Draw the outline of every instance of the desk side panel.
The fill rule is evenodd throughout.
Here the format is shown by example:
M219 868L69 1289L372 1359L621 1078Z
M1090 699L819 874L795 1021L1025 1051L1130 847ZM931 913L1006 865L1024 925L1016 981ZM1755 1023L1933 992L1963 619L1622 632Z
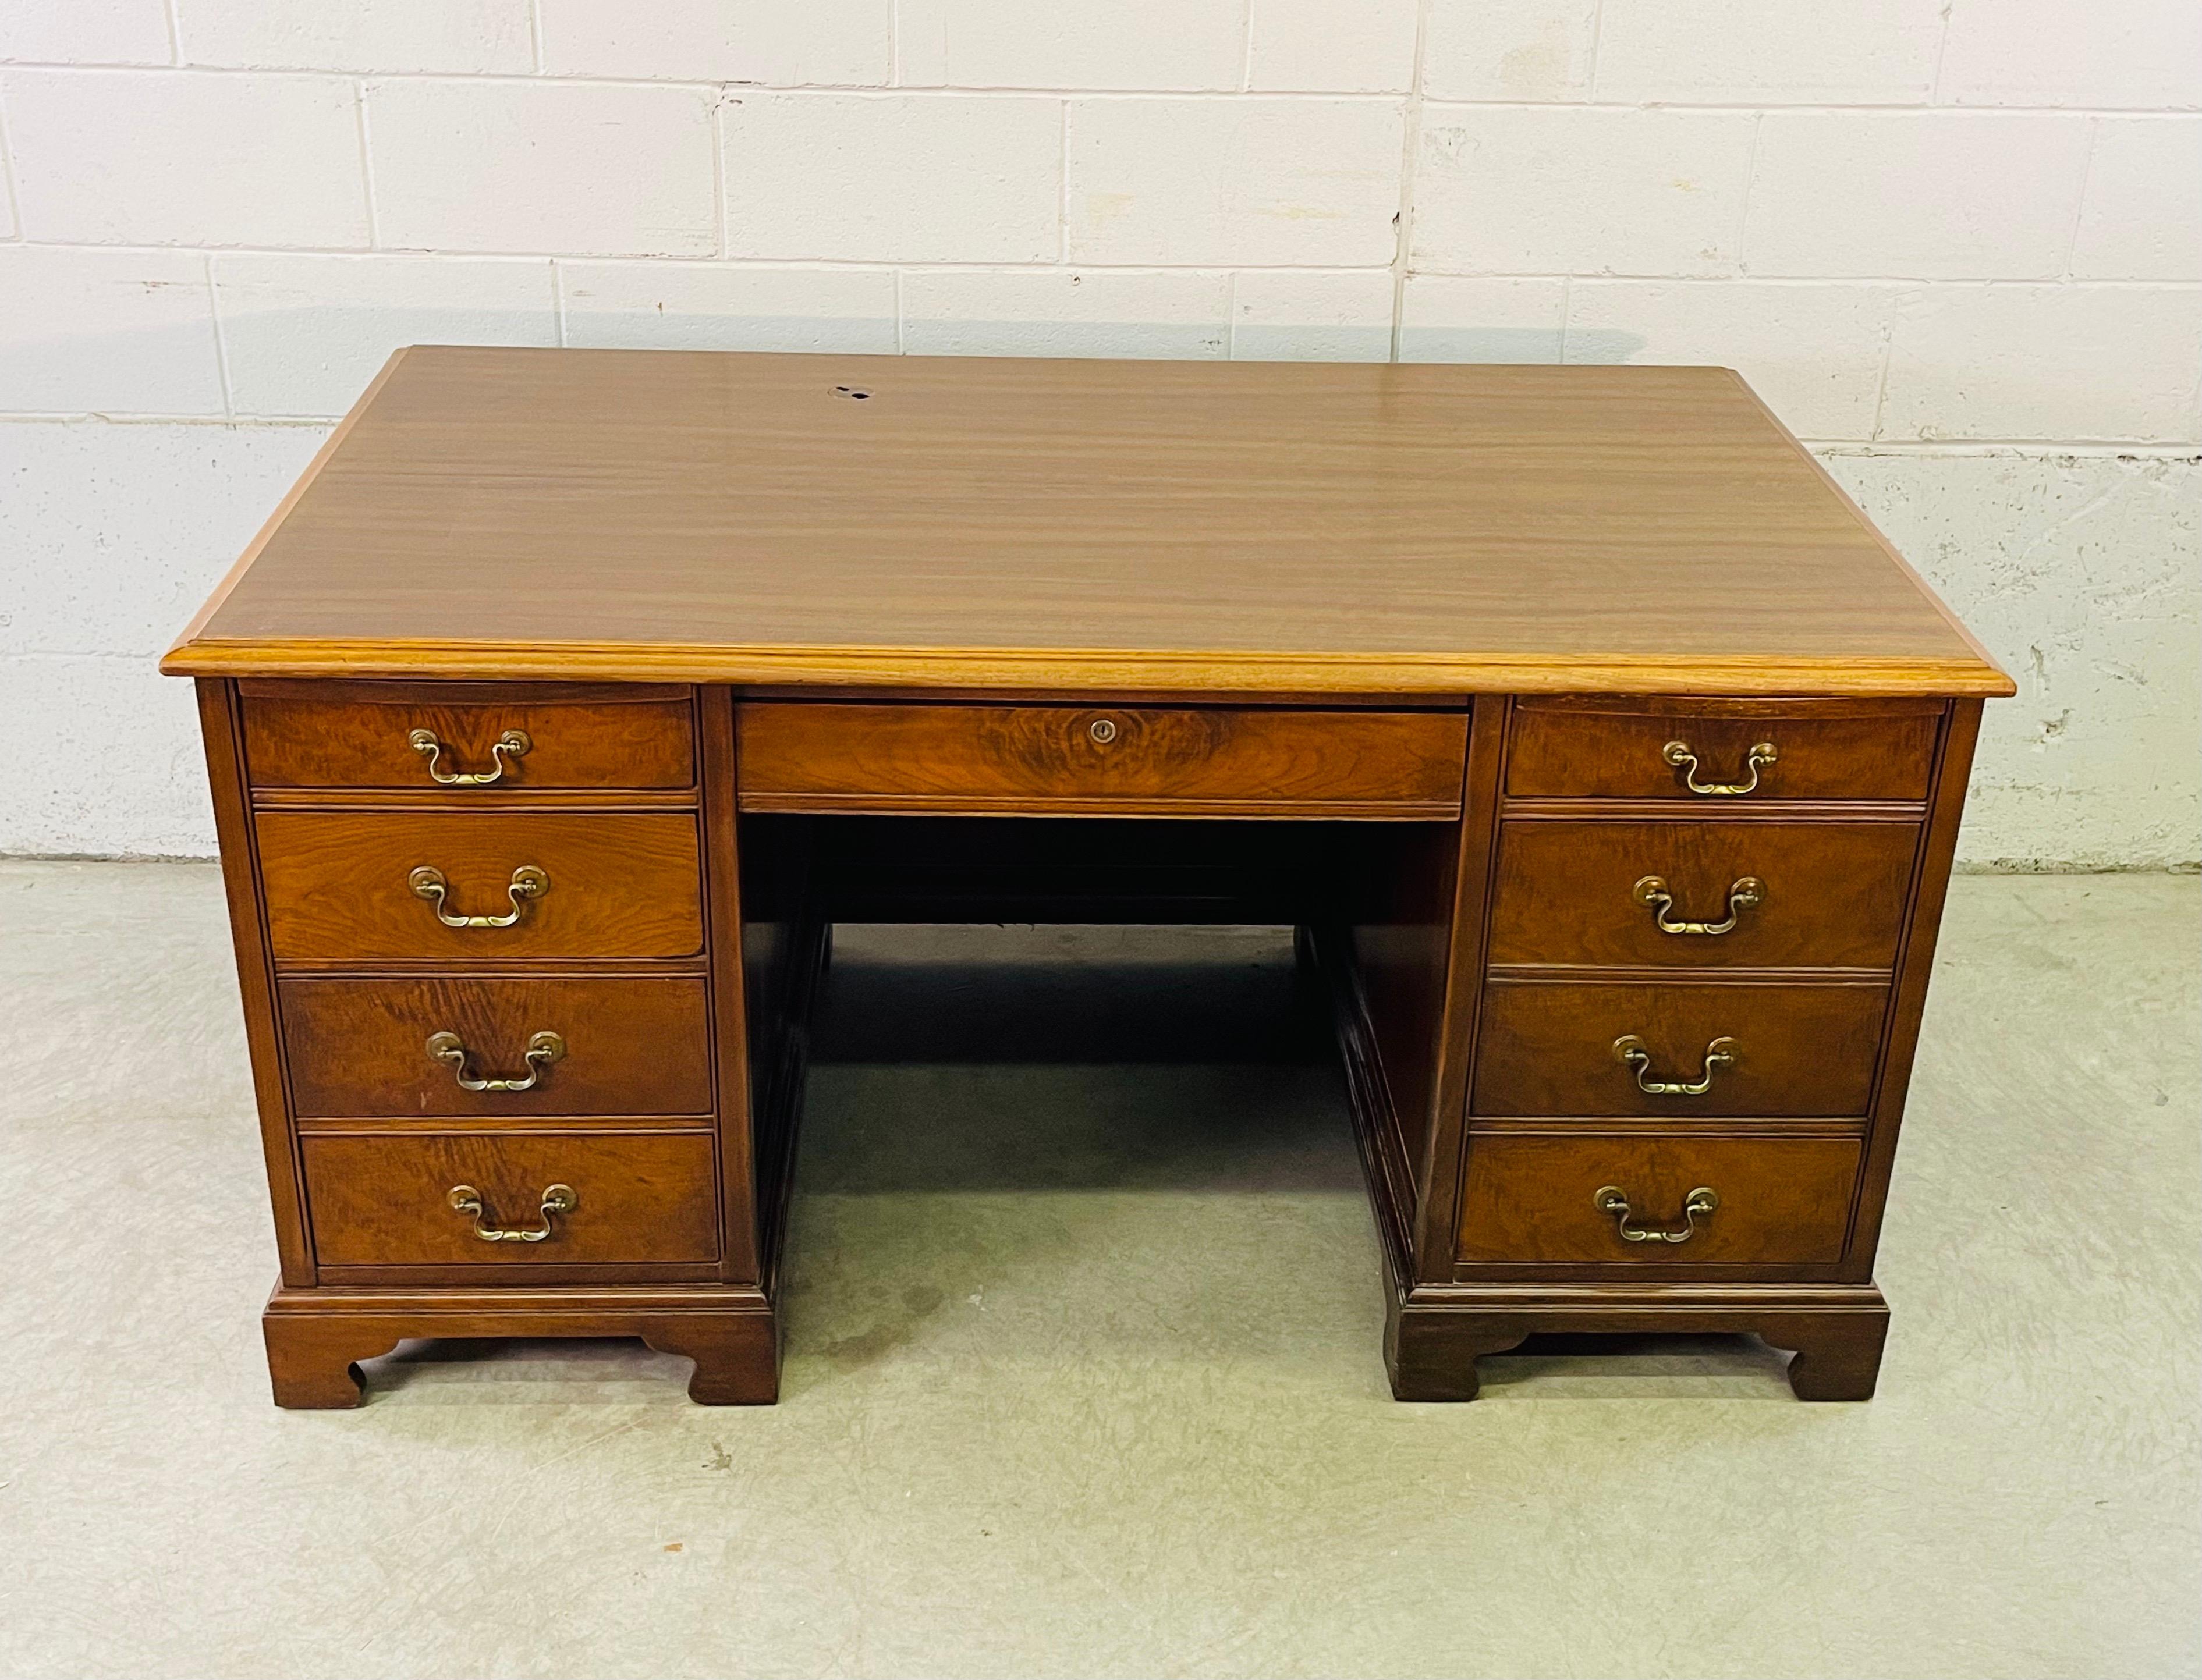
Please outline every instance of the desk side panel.
M1405 1261L1412 1280L1441 1282L1451 1275L1453 1219L1467 1086L1479 1016L1493 836L1507 705L1504 698L1475 702L1466 744L1463 815L1458 821L1355 833L1351 866L1342 872L1343 919L1351 932L1351 995L1344 1001L1349 1035L1365 1031L1366 1043L1347 1046L1348 1057L1360 1064L1356 1114L1373 1167L1389 1179L1404 1225Z
M284 1286L309 1287L317 1281L304 1215L304 1193L292 1137L273 970L245 772L241 717L235 683L202 678L196 684L223 876L239 978L240 994Z
M1887 1040L1882 1046L1864 1169L1848 1246L1846 1277L1862 1283L1871 1276L1923 1013L1983 708L1980 700L1953 700L1944 728L1903 946L1898 961Z
M775 1295L792 1189L812 1012L829 945L830 928L822 919L811 858L815 840L806 819L734 819L733 779L707 790L707 802L723 796L729 822L740 831L739 972L744 1054L732 1054L721 1037L722 1127L735 1130L737 1101L747 1174L754 1274L768 1297ZM714 840L714 859L727 855Z
M693 694L703 820L702 889L709 955L713 1068L717 1107L722 1224L721 1282L757 1283L761 1278L750 1050L750 1005L735 804L736 751L732 699L726 690L703 688Z

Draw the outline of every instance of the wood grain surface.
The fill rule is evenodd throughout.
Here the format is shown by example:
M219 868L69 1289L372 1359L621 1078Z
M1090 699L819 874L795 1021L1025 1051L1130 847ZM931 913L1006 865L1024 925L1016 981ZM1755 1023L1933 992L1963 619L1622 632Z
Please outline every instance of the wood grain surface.
M1862 1147L1858 1139L1833 1137L1728 1138L1646 1133L1487 1134L1471 1134L1460 1221L1460 1257L1466 1262L1657 1264L1668 1268L1742 1263L1816 1264L1841 1257ZM1720 1203L1684 1243L1623 1241L1613 1217L1597 1209L1594 1193L1609 1184L1622 1190L1630 1205L1634 1227L1678 1228L1688 1192L1702 1185L1716 1190Z
M1647 983L1558 984L1493 980L1487 984L1472 1112L1488 1116L1636 1116L1674 1121L1712 1117L1859 1117L1868 1113L1887 991L1885 984L1800 984L1665 980ZM1734 1040L1734 1065L1716 1071L1711 1086L1702 1096L1646 1095L1613 1049L1616 1039L1632 1033L1643 1040L1652 1059L1648 1078L1693 1083L1701 1074L1709 1043L1723 1036Z
M696 818L686 814L370 812L260 812L255 821L271 943L278 962L404 958L480 964L521 957L662 957L694 955L703 949ZM407 884L416 865L439 868L448 881L447 906L454 915L504 915L512 908L507 888L515 869L533 865L550 876L549 890L527 903L517 924L506 927L450 929Z
M445 787L454 800L545 789L649 789L690 787L694 780L691 696L682 687L639 687L629 696L615 686L535 692L461 683L434 684L268 683L245 685L243 709L249 772L256 787L438 789L427 759L409 743L411 731L425 727L443 744L437 767L445 773L486 773L498 767L491 748L506 731L517 729L530 737L527 752L507 759L496 782L481 787Z
M187 674L445 675L1175 690L2010 693L2012 686L1734 373L1719 368L1215 363L428 348L403 351L233 581L163 666Z
M1804 823L1707 821L1692 813L1671 821L1515 821L1502 825L1490 957L1493 965L1679 967L1892 967L1905 917L1919 825L1898 822ZM1734 927L1723 934L1662 933L1652 908L1634 897L1635 884L1650 875L1663 880L1673 902L1665 919L1716 925L1728 918L1731 888L1747 877L1757 881L1758 903L1735 912Z
M300 1140L316 1256L321 1266L491 1266L523 1272L530 1266L710 1261L718 1253L718 1196L709 1133L524 1133L510 1131L433 1134L309 1135ZM554 1216L552 1237L539 1242L484 1242L474 1235L473 1219L447 1204L449 1190L467 1184L481 1191L487 1219L510 1229L539 1225L542 1194L554 1183L570 1185L579 1198L572 1213Z
M815 812L1395 818L1427 819L1457 816L1468 725L1467 713L785 703L758 702L739 708L741 807L764 812Z
M279 984L280 1007L293 1104L298 1117L540 1117L586 1115L708 1115L714 1106L706 981L703 977L419 978L375 979L289 977ZM556 1031L566 1048L529 1090L470 1092L459 1086L454 1068L428 1054L426 1041L439 1031L456 1033L468 1052L471 1078L520 1079L530 1072L524 1054L533 1033Z
M1516 704L1505 789L1510 797L1594 797L1671 800L1709 811L1731 811L1786 799L1917 802L1925 799L1942 708L1932 702L1839 703L1810 707L1763 702L1721 703L1668 699L1632 701L1531 698ZM1752 792L1734 796L1696 794L1685 783L1688 767L1669 765L1662 754L1669 741L1682 741L1699 759L1696 778L1701 785L1746 783L1750 749L1761 742L1776 748L1776 761L1760 767Z

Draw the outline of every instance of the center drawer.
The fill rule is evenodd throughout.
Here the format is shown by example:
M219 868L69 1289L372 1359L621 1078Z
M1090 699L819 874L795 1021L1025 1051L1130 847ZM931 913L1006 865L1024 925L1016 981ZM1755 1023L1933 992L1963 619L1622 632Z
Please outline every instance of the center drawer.
M669 1264L710 1262L718 1257L718 1198L711 1135L696 1131L617 1134L467 1133L305 1136L299 1142L316 1257L322 1266ZM484 1240L481 1231L545 1233L538 1239ZM456 1206L460 1191L472 1191L474 1207Z
M490 1117L703 1115L713 1108L706 980L703 977L319 978L292 976L279 984L280 1013L295 1113L302 1119L390 1117Z
M755 702L740 707L739 796L744 810L800 812L1297 816L1429 819L1455 817L1460 811L1467 731L1466 713L969 705L889 705Z
M514 957L692 956L703 949L697 821L691 813L585 813L296 812L262 812L255 819L272 948L278 961L402 958L486 961Z

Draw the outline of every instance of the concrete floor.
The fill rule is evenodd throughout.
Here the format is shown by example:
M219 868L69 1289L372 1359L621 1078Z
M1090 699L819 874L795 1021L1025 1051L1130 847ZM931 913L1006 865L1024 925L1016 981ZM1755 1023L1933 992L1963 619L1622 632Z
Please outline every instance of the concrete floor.
M1793 1403L1772 1352L1741 1340L1541 1350L1487 1362L1486 1400L1467 1407L1397 1406L1382 1386L1376 1254L1334 1072L1292 1025L1283 952L1264 936L845 930L801 1163L784 1403L751 1412L689 1407L682 1362L621 1343L408 1348L373 1366L374 1401L356 1413L280 1413L268 1405L255 1317L274 1268L217 878L208 866L2 864L0 900L0 1671L11 1674L477 1676L1169 1675L2170 1676L2202 1671L2197 1474L2200 882L2163 878L1964 878L1954 892L1879 1272L1897 1313L1879 1400L1859 1407Z

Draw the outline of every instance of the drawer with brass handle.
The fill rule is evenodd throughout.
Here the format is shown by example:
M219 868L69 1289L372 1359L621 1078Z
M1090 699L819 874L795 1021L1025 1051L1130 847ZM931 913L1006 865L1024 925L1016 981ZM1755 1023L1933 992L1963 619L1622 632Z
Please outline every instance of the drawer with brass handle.
M1511 820L1502 826L1489 955L1494 966L1834 967L1887 969L1895 962L1920 831L1904 821L1711 823L1686 819L1597 821Z
M1516 1131L1471 1133L1460 1213L1458 1260L1470 1265L1519 1264L1819 1265L1841 1259L1862 1152L1859 1139L1828 1137L1734 1137L1570 1131L1564 1133Z
M739 794L744 810L886 813L1208 815L1446 819L1461 808L1467 725L1466 712L1113 708L986 705L870 705L755 702L740 707Z
M413 812L262 811L256 819L272 948L280 962L404 958L472 963L526 957L667 957L695 955L703 947L697 820L690 813Z
M713 1109L707 982L700 976L343 978L291 976L278 984L279 1011L295 1111L303 1121L332 1118L706 1115Z
M613 1265L687 1265L713 1261L718 1255L718 1194L712 1137L707 1132L462 1132L304 1135L300 1151L316 1260L323 1266Z
M1923 801L1944 706L1935 701L1728 702L1673 698L1533 697L1516 702L1510 736L1504 790L1510 798L1609 798L1676 801L1695 810L1739 810L1782 800Z
M1669 981L1583 984L1494 978L1487 987L1470 1111L1480 1117L1858 1118L1869 1110L1887 997L1885 983L1794 984Z
M691 691L684 686L343 683L258 681L242 684L242 715L250 779L258 788L541 790L686 789L695 784Z

